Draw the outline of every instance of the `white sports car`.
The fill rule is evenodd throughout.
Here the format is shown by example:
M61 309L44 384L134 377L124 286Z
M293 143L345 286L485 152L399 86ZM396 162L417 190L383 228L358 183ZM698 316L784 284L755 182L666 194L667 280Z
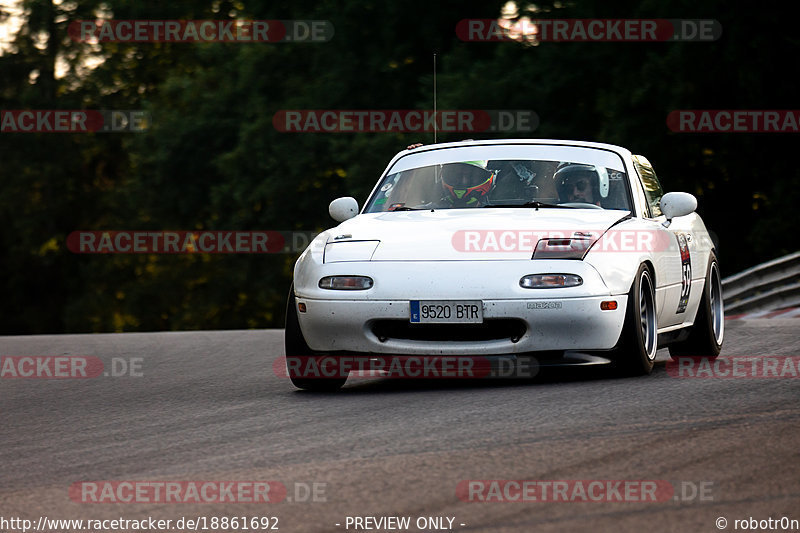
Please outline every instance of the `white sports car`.
M297 260L287 307L285 338L288 375L299 389L336 390L344 384L355 360L374 361L396 357L433 358L534 359L540 364L612 364L626 374L647 374L652 370L657 348L668 345L671 355L718 356L722 344L724 323L721 280L713 243L701 218L695 212L697 201L690 193L664 193L648 160L620 147L601 143L532 139L469 141L422 146L399 152L391 161L360 211L355 198L334 199L328 211L341 224L320 234ZM305 363L323 357L350 362L328 373Z

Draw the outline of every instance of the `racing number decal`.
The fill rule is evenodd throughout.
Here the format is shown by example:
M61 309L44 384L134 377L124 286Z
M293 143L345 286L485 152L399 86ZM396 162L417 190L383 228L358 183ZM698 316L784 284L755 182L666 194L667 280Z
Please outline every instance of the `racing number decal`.
M688 243L685 235L677 232L676 237L679 245L682 267L681 294L677 310L677 314L685 312L688 302L691 289L691 282L692 278L690 254Z

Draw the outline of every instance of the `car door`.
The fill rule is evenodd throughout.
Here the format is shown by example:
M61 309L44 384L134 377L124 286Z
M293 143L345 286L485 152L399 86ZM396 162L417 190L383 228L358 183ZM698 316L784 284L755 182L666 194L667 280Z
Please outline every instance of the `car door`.
M695 225L696 214L675 218L668 227L664 226L666 219L661 212L660 203L663 191L652 165L644 156L636 155L632 157L639 180L639 185L645 197L648 211L645 215L646 221L652 224L653 231L667 234L655 242L666 244L654 254L656 273L656 284L659 328L683 324L687 315L687 310L692 311L692 304L696 305L696 299L692 301L692 285L692 279L696 276L698 249L693 229Z

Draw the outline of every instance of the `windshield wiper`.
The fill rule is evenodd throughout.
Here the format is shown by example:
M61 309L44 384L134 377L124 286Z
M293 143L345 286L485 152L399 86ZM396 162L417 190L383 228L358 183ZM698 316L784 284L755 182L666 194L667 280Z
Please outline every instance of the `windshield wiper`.
M406 211L412 211L423 210L426 208L420 208L412 207L402 206L393 209L392 208L390 212Z
M535 209L544 208L554 208L573 209L574 207L564 205L554 204L545 203L537 201L532 201L519 204L488 204L483 207L490 208L537 208Z

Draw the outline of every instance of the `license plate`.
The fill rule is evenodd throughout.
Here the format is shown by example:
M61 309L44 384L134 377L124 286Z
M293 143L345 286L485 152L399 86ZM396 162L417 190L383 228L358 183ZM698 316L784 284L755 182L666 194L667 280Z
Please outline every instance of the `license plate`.
M410 323L483 323L483 307L481 301L410 301Z

